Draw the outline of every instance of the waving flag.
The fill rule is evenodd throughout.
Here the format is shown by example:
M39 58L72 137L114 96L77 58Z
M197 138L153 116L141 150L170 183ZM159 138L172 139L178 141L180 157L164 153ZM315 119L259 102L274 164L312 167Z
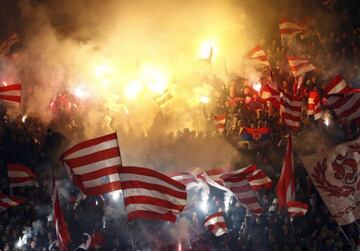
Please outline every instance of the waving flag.
M19 37L17 33L12 33L9 37L0 44L0 55L3 56L4 56L9 53L10 48L16 43L20 41Z
M267 55L266 54L260 45L258 45L251 49L245 56L245 58L252 60L257 63L268 66L270 65L268 59Z
M269 82L268 83L264 85L261 91L261 95L260 96L262 100L269 101L277 108L281 107L280 106L280 93L281 91L277 84Z
M358 203L358 192L360 172L360 138L355 140L336 145L327 150L320 153L302 157L301 160L314 185L319 193L322 199L327 206L331 214L339 225L345 225L353 222L360 218L360 207Z
M293 159L292 146L292 142L291 135L289 135L288 138L288 142L285 154L282 170L276 189L277 198L278 200L279 208L283 210L287 207L287 202L292 201L294 201L295 197L295 185L294 168Z
M57 241L58 239L59 249L61 251L66 251L70 250L67 247L70 242L70 235L67 228L63 213L62 213L60 201L57 186L56 188L55 179L53 182L53 221L55 226Z
M266 127L261 127L263 128L242 128L242 129L239 134L239 144L247 143L248 144L250 149L255 149L259 147L265 147L271 138L271 129Z
M170 101L173 97L167 88L161 95L156 96L153 98L156 103L162 108L169 102L167 101Z
M257 214L262 212L262 209L259 204L255 193L251 187L248 180L244 175L245 174L241 173L235 171L235 172L223 175L221 178L224 182L225 187L226 187L235 194L239 201L242 205L253 213Z
M223 133L225 129L226 119L226 114L224 113L225 114L215 115L214 117L214 121L216 128L217 129L219 133Z
M72 175L74 183L87 195L99 195L110 192L115 191L120 189L120 180L118 171L122 164L118 142L116 133L110 134L82 142L74 146L68 150L62 155L61 160L66 168L70 170L70 175Z
M204 226L210 231L217 237L221 236L224 234L228 233L228 229L225 222L222 211L209 216L205 219Z
M308 209L308 204L306 203L295 201L288 201L287 203L288 213L291 218L292 218L296 216L303 216L307 213Z
M334 110L334 111L339 118L344 119L351 121L360 119L360 93L353 91L344 80L340 74L325 87L326 102L328 107Z
M313 115L315 120L320 119L321 117L321 110L320 97L318 92L316 91L310 91L308 97L308 104L307 111L308 115Z
M295 77L301 76L302 75L308 72L312 71L316 69L316 67L310 63L307 59L304 59L296 56L288 55L287 56L288 62L290 66L290 70L294 76Z
M191 173L185 172L175 172L168 174L168 176L177 181L185 185L187 189L190 189L194 187L197 187L199 184L197 179L196 176Z
M305 28L304 29L304 24L288 20L289 19L282 19L279 24L280 34L282 40L286 38L287 39L291 38L295 36L304 32Z
M37 178L34 172L28 168L20 164L7 164L8 172L8 176L10 187L17 187L30 186L37 185L36 178L37 180Z
M268 177L266 175L262 170L258 169L254 171L254 172L247 176L250 185L254 191L258 191L262 189L267 189L267 190L271 189L273 184L271 179Z
M11 104L19 104L20 102L21 84L14 84L10 85L2 86L0 88L0 100L1 100L6 103Z
M121 185L123 192L125 207L128 213L128 220L143 219L161 220L165 221L174 222L176 221L176 214L180 213L184 208L187 200L186 186L165 175L151 169L140 167L121 167L120 172Z
M0 194L0 212L5 210L11 207L19 205L23 202L22 200L13 196L6 195L4 194Z
M303 102L301 98L293 96L283 93L281 93L281 94L280 114L283 121L290 129L295 131L299 130L300 127L301 111L302 104Z

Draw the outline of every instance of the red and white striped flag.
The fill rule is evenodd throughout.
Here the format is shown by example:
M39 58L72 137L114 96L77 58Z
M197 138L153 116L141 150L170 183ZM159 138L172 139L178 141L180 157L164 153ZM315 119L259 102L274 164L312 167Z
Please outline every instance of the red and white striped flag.
M268 59L268 58L262 47L259 45L252 48L246 55L245 53L245 58L252 60L260 64L268 66L270 65Z
M224 191L229 192L231 192L224 185L224 184L220 176L221 176L229 171L225 168L214 168L207 171L202 170L204 169L199 168L195 168L192 172L197 178L199 180L203 182L208 185L210 185Z
M304 24L296 22L291 21L286 19L282 19L279 24L280 34L282 41L284 38L288 39L293 37L298 34L300 34L304 32L305 28Z
M225 129L226 119L226 114L224 113L225 114L215 115L214 117L214 121L216 128L217 129L219 133L223 133Z
M273 184L271 179L268 177L266 175L262 170L258 169L254 171L254 172L247 176L250 185L254 191L258 191L262 189L271 189Z
M148 168L128 166L120 168L121 187L123 192L125 206L128 213L128 220L143 219L161 220L165 221L174 222L176 221L176 215L182 211L186 205L187 199L186 186L163 174Z
M253 213L258 214L262 212L262 209L259 204L255 193L251 187L248 180L244 175L243 173L239 173L235 172L226 174L222 176L221 177L221 178L224 182L225 187L226 187L235 194L239 201L242 205Z
M19 37L17 33L12 33L9 37L0 44L0 55L3 56L4 56L9 53L10 48L16 43L20 41Z
M287 203L288 213L291 218L292 218L295 216L303 216L307 213L308 209L308 204L306 203L295 201L288 201Z
M360 119L360 93L354 92L352 90L344 80L340 74L326 86L325 89L326 100L327 106L334 110L338 117L342 119L347 119L345 120L351 121Z
M187 189L190 189L199 186L199 183L196 177L196 176L191 173L185 172L174 172L169 174L168 175L168 176L177 181L185 185Z
M287 56L288 61L290 68L290 70L294 76L295 77L297 77L306 73L312 71L316 69L317 68L313 65L306 59L301 58L296 56L288 55Z
M342 94L347 94L351 92L351 89L347 83L344 79L342 75L338 75L333 79L325 86L324 91L325 95Z
M70 242L70 235L67 228L63 213L62 213L60 201L57 186L56 188L55 179L53 182L53 221L55 226L57 241L58 239L59 249L61 251L67 251L69 250L67 246Z
M0 100L1 100L6 103L11 104L18 104L20 103L21 91L21 84L13 84L11 85L1 86L0 89Z
M283 210L287 207L287 202L292 201L294 201L295 197L295 185L294 168L293 159L292 146L292 142L291 135L289 135L288 138L288 142L284 158L281 175L278 182L276 189L277 198L278 200L279 208Z
M264 101L269 101L277 108L281 107L280 106L280 93L281 91L277 84L269 82L263 86L261 92L261 96L260 94L261 99L266 100Z
M301 98L293 96L283 93L282 92L280 96L281 100L280 109L280 114L283 121L291 130L297 131L300 127L301 110L302 104L303 102Z
M34 172L28 168L20 164L8 164L7 163L9 184L11 188L14 187L32 186L37 185L37 181L36 180L37 178Z
M68 150L62 155L61 160L65 166L73 176L74 183L80 187L84 194L89 195L99 195L121 189L118 169L122 166L122 162L117 137L116 132L108 135L103 136L82 142L74 146Z
M13 196L6 195L4 194L0 194L0 212L5 210L11 207L19 205L24 201L20 199Z
M217 237L221 236L224 234L228 233L228 229L222 212L218 212L209 216L205 219L204 226L210 231Z
M313 115L315 120L320 119L321 117L321 106L319 93L316 91L310 91L308 97L308 101L307 114L309 115Z

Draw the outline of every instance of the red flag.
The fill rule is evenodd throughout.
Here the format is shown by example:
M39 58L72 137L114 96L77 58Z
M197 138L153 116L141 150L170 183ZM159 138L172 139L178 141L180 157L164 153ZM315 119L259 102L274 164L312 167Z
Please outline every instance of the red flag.
M59 198L59 196L56 184L54 179L53 184L53 221L55 226L57 239L58 239L59 247L60 251L68 251L67 247L70 242L70 235L67 228L63 213L62 214L61 206Z
M295 216L303 216L307 213L308 209L308 204L306 203L295 201L288 201L287 204L288 212L290 217L292 218Z
M181 212L186 205L187 199L186 187L179 182L165 175L151 169L140 167L123 167L119 169L122 189L124 197L124 202L128 215L128 219L129 221L137 219L147 219L160 220L172 222L176 222L176 214Z
M280 93L281 91L277 84L269 82L262 87L261 92L261 96L260 94L261 99L265 100L266 101L270 101L275 107L279 109L280 105Z
M316 91L310 91L308 97L308 115L314 115L314 119L316 120L321 118L321 112L320 97L318 92Z
M67 169L68 169L74 183L87 195L99 195L121 189L118 170L122 165L119 147L116 133L110 134L82 142L74 146L68 150L62 155L61 160Z
M268 66L270 65L268 59L268 58L262 47L259 45L251 49L245 56L245 58L252 60L260 64Z
M14 84L10 85L2 86L0 88L0 100L1 100L6 103L13 104L19 104L20 102L21 84Z
M248 176L249 183L252 188L254 191L258 191L262 189L271 189L272 187L272 180L268 177L266 175L262 170L258 169L249 175Z
M300 126L301 112L302 103L303 103L301 98L293 96L283 93L282 92L280 96L281 100L280 109L280 114L283 121L290 129L295 131L299 130Z
M303 33L305 29L305 25L301 23L296 22L285 19L281 19L279 24L280 34L282 40L285 38L291 38L298 34L299 34Z
M204 225L209 231L213 232L216 237L218 237L224 234L228 233L228 229L225 222L222 211L208 216L205 220Z
M225 129L226 118L226 114L224 113L225 114L215 115L214 117L214 121L216 128L217 129L219 133L223 133Z
M295 199L295 185L294 168L293 161L292 144L291 135L289 135L288 138L288 142L283 164L281 175L278 182L276 189L279 207L281 209L285 209L287 206L287 202L290 201L294 201Z
M24 201L20 199L13 196L6 195L4 194L0 194L0 212L5 210L9 208L9 207L16 206L22 203Z
M310 63L307 59L305 59L295 56L287 55L288 62L290 66L290 69L295 78L306 73L312 71L316 69L316 67Z
M168 176L177 181L185 185L187 189L190 189L199 185L199 183L195 175L191 173L185 172L173 172L169 174L168 175Z
M8 176L10 187L15 187L30 186L37 185L36 178L37 180L37 178L34 172L28 168L20 164L7 164L8 172Z

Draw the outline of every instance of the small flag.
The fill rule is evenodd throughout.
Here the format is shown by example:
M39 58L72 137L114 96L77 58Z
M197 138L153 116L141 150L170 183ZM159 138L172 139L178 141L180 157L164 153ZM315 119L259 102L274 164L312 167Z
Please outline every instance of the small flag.
M0 89L0 100L1 100L6 103L11 104L18 104L20 103L21 85L22 84L13 84L11 85L1 86Z
M19 205L24 201L20 199L13 196L6 195L4 194L0 194L0 212L5 210L11 207Z
M214 117L214 121L216 128L217 129L219 133L223 133L225 129L226 119L226 114L224 113L225 114L215 115Z
M37 180L37 178L34 172L28 168L20 164L7 164L8 172L8 176L10 187L15 187L32 186L37 185L36 178Z
M308 204L306 203L295 201L288 201L287 204L288 212L290 217L292 218L295 216L303 216L307 213L308 209Z
M245 56L245 58L252 60L257 63L268 66L270 65L268 59L267 55L266 54L260 45L258 45L251 49Z
M318 92L316 91L310 91L308 97L308 107L307 111L308 115L313 115L315 120L320 119L321 117L321 110L320 97Z
M292 21L286 19L282 19L279 24L280 34L282 40L286 38L287 39L291 38L297 35L303 33L305 29L304 24Z
M308 72L312 71L316 69L316 67L310 63L307 59L305 59L295 56L287 55L288 62L290 66L290 70L294 76L295 77L301 76L302 75Z
M302 104L303 102L301 98L293 96L283 93L282 92L280 96L281 100L280 109L280 114L283 121L290 129L295 131L299 130L300 127L301 111Z
M167 101L170 101L173 97L170 93L168 89L167 89L160 95L156 96L153 98L156 103L162 108L169 102Z
M217 237L221 236L224 234L228 233L228 229L225 222L222 211L209 216L205 219L204 226L210 231Z

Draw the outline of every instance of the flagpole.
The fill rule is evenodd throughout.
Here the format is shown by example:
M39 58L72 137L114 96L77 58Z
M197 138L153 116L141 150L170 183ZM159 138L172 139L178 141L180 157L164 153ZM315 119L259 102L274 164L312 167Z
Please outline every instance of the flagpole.
M341 226L337 223L338 226L345 237L348 242L350 242L350 240L345 233Z

